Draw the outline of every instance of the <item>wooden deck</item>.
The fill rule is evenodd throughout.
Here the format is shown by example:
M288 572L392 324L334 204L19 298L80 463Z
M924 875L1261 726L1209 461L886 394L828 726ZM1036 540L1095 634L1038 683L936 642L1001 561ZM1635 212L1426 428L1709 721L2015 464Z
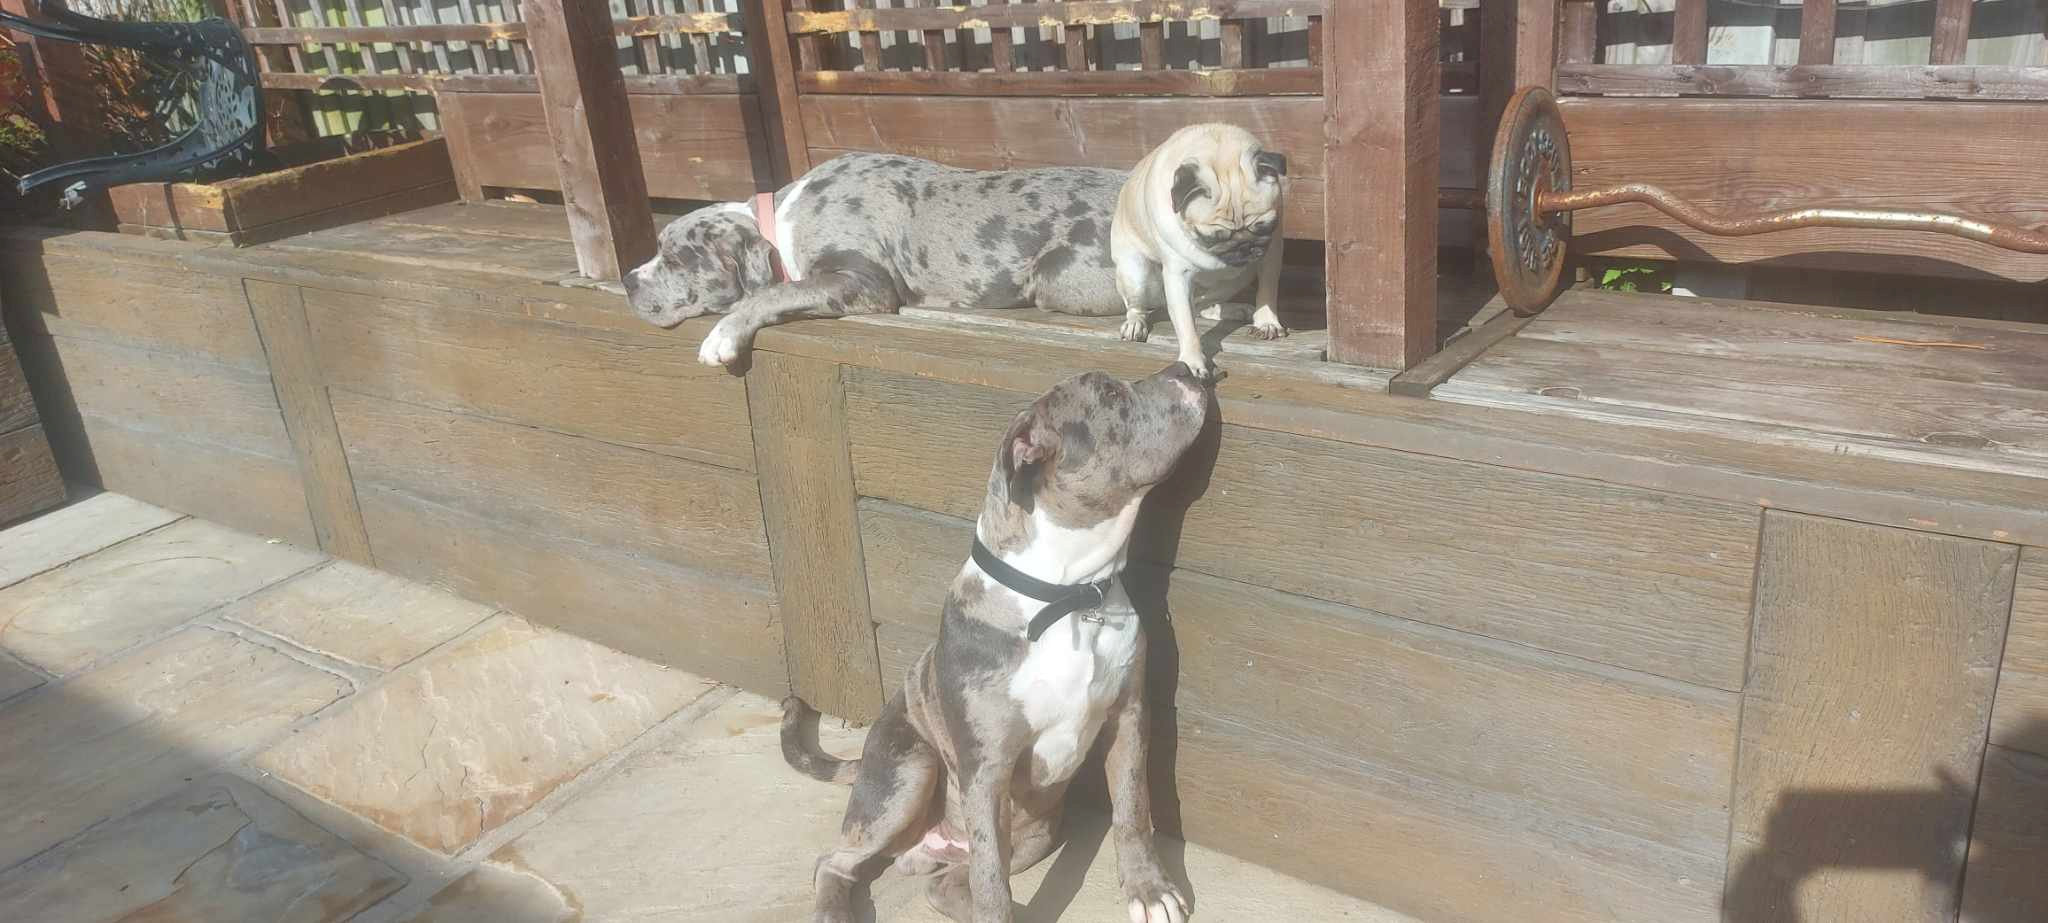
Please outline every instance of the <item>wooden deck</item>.
M2048 809L2034 780L2048 772L2048 475L2041 462L2043 337L2020 326L1574 292L1509 338L1457 340L1473 357L1424 399L1390 392L1390 376L1223 338L1220 428L1146 510L1131 582L1156 631L1160 823L1201 842L1429 920L1706 920L1877 919L2021 922L2041 906ZM1119 344L1068 319L888 317L798 323L765 331L745 378L694 362L710 318L653 330L609 292L560 284L574 257L533 208L472 206L425 211L239 251L101 234L0 233L0 298L64 470L156 503L435 583L623 650L774 696L792 688L838 714L864 718L934 629L937 588L961 560L998 431L1035 393L1083 369L1141 376L1171 359L1166 344Z

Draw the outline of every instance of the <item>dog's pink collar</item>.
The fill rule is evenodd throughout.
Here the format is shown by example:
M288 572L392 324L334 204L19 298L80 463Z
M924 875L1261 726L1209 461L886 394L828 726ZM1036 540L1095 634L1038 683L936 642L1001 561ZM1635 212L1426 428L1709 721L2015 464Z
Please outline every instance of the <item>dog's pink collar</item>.
M777 282L789 282L789 276L784 265L776 234L776 218L773 192L761 192L754 197L752 210L759 232L768 243L771 249L771 262Z

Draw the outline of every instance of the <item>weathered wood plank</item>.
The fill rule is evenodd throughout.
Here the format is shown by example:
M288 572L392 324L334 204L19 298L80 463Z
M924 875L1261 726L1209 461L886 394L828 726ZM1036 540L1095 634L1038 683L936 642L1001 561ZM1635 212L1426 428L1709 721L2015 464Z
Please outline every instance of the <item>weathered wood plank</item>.
M956 4L930 8L875 8L871 3L842 10L795 13L788 18L788 29L794 33L829 33L993 27L998 29L1089 25L1158 24L1175 21L1224 20L1320 15L1328 5L1327 0L1208 0L1195 4L1146 0L1076 0L1072 2L1034 2L1010 4L1010 0L998 0L994 8Z
M709 200L739 200L755 191L756 166L748 141L753 98L740 95L643 96L629 96L639 152L651 195L669 198ZM528 93L465 93L462 121L449 129L466 133L475 181L482 186L559 189L545 119L537 96Z
M176 355L66 336L28 336L16 342L25 371L50 416L82 412L121 423L129 428L194 442L205 442L282 461L295 458L269 375Z
M34 399L18 357L10 343L0 336L0 434L8 433L35 423L38 418Z
M503 606L522 616L626 652L773 697L785 694L781 631L772 595L763 583L669 565L646 555L578 540L555 529L530 528L471 514L381 486L365 486L359 495L378 568L434 584L466 597Z
M564 0L526 0L523 10L540 89L539 96L570 225L581 273L591 279L614 280L655 253L656 245L648 189L627 94L622 83L608 6Z
M1835 56L1837 0L1803 0L1801 7L1798 52L1800 65L1833 65Z
M1224 577L1722 689L1740 689L1756 523L1752 508L1576 479L1225 425L1217 458L1189 463L1208 486L1198 502L1185 498L1151 504L1135 555ZM999 433L1030 395L938 383L862 370L850 373L846 399L855 481L861 494L964 518L975 516ZM1298 484L1344 485L1304 507ZM1160 547L1160 539L1177 534L1178 547Z
M244 283L249 305L267 353L276 395L309 502L309 512L321 550L340 558L366 564L371 560L368 539L356 501L353 483L307 323L301 288L249 279Z
M742 4L747 30L745 39L751 60L763 68L770 79L757 84L756 100L772 157L773 168L758 179L767 181L761 185L784 185L807 172L811 164L795 79L799 69L787 28L789 5L785 2L747 2ZM650 182L651 189L660 183Z
M2035 546L2022 549L2014 594L2014 601L1992 718L1990 742L2008 748L2048 758L2048 551Z
M1521 804L1527 814L1562 818L1674 847L1699 857L1701 867L1717 867L1725 849L1738 701L1736 695L1632 674L1193 572L1141 567L1127 575L1134 597L1146 611L1172 613L1156 630L1170 632L1178 659L1174 700L1180 710L1261 727L1276 735L1343 753L1387 772L1430 777ZM972 534L972 523L869 499L861 508L862 546L867 552L871 604L881 624L929 634Z
M1930 64L1939 65L1963 64L1970 36L1973 0L1936 0L1934 24L1930 44Z
M645 330L603 330L532 318L448 308L307 289L307 314L325 382L347 390L507 421L735 469L753 470L754 454L743 380L696 363L695 344L709 324L691 323L674 335Z
M799 74L796 85L804 94L1087 97L1127 95L1220 97L1290 95L1320 95L1323 75L1315 68L1225 69L1198 70L961 72L957 71L818 71Z
M476 171L481 150L474 140L475 130L469 123L470 117L466 110L466 94L451 92L434 92L433 96L437 118L444 140L458 197L465 203L484 202L485 196Z
M2040 874L2048 865L2048 755L2048 718L2040 718L2030 732L2034 753L1993 746L1986 749L1965 875L1960 919L1966 923L2020 923L2038 916L2048 904L2048 878Z
M1550 412L1582 412L1612 419L1695 418L1762 439L1836 452L1871 454L2048 478L2048 413L2024 408L2041 406L2042 391L1904 375L1874 363L1868 367L1717 355L1701 355L1517 338L1501 343L1439 387L1435 394L1451 399Z
M747 395L753 427L762 512L774 554L774 579L786 625L784 635L791 688L824 712L859 721L871 720L881 710L882 685L868 605L852 471L846 448L847 426L838 364L762 353L747 375Z
M1708 40L1708 0L1675 0L1670 51L1672 63L1683 65L1706 64Z
M2048 225L2048 210L2033 192L2048 182L2048 161L2033 155L2048 145L2048 120L2013 117L2015 109L1998 103L1756 100L1665 100L1566 98L1562 103L1571 133L1576 185L1589 187L1624 182L1649 182L1712 211L1736 213L1809 206L1873 206L1944 211L2027 226ZM1973 277L1995 276L2030 282L2048 278L2048 256L2023 254L1945 235L1896 231L1806 229L1734 239L1697 233L1643 205L1628 205L1575 212L1573 248L1579 252L1725 262L1772 260L1779 265ZM1888 156L1872 158L1857 152L1882 148Z
M65 478L94 485L170 509L260 535L281 538L307 548L318 547L298 466L287 458L249 453L210 442L183 439L157 429L146 430L89 413L48 417L43 422Z
M1437 5L1406 0L1362 0L1333 9L1324 22L1331 63L1324 71L1326 200L1339 206L1324 210L1331 360L1399 372L1424 359L1436 349L1437 193L1443 136L1439 112L1440 23ZM1353 203L1372 203L1371 207L1348 207Z
M1731 918L1764 923L1781 920L1952 920L2007 613L2011 605L2016 548L1773 511L1765 516L1734 796L1727 905Z
M755 480L742 473L572 436L338 391L333 392L335 416L357 484L384 486L520 528L541 530L595 544L620 548L682 566L767 581L770 570Z
M0 298L16 336L47 334L97 340L171 352L197 355L245 369L263 370L265 358L236 279L157 265L138 265L65 253L37 252L26 248L0 247Z
M1926 98L1980 101L2036 101L2048 99L2048 70L2038 66L1973 65L1835 64L1803 61L1796 65L1566 65L1559 69L1559 86L1569 93L1628 96L1714 95L1718 96L1867 98L1902 100Z
M42 424L33 424L0 434L0 527L62 503L66 495L66 488Z

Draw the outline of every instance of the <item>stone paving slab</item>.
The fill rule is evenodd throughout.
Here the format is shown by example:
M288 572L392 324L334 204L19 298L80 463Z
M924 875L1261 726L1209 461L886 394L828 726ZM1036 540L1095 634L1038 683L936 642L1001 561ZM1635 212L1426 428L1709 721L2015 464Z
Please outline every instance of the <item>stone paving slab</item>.
M676 923L773 923L809 919L815 859L835 841L849 789L804 778L783 764L778 745L779 708L774 702L742 692L721 707L624 761L613 775L587 790L441 894L414 919L420 923L557 923L564 920L661 920ZM1413 923L1406 917L1208 850L1165 839L1160 845L1171 871L1184 872L1196 902L1196 919L1224 921L1356 921L1360 923ZM1126 920L1103 818L1078 817L1063 852L1014 880L1019 922ZM894 923L943 923L923 900L921 883L888 874L873 888L873 918ZM828 720L820 735L827 750L856 754L861 733L833 728Z
M110 816L118 816L142 801L157 798L242 750L262 742L350 692L348 681L237 637L202 627L191 627L83 674L0 707L0 841L0 869L5 869Z
M94 923L141 921L339 923L401 888L405 877L309 821L255 787L228 776L212 776L133 813L101 825L0 875L0 905L13 919Z
M710 689L708 681L507 616L499 616L469 635L408 666L255 760L254 766L438 853L453 854L528 808L574 776Z
M335 561L290 580L275 584L222 609L221 616L285 639L304 648L354 664L389 671L485 620L494 610L431 587L344 561Z
M320 555L281 542L275 543L204 521L187 519L87 556L0 590L0 648L53 674L64 675L172 629L205 612L313 566L321 560Z
M18 694L42 685L44 681L43 675L20 661L0 651L0 703Z
M101 493L0 532L0 587L4 587L142 533L176 521L182 515L119 494Z

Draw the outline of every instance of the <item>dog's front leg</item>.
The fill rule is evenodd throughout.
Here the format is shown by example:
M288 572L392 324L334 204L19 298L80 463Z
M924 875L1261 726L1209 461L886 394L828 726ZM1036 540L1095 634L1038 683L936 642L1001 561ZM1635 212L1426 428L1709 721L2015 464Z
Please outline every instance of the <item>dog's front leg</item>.
M1165 875L1156 851L1147 772L1149 714L1144 705L1144 650L1142 642L1105 729L1111 735L1104 758L1112 805L1112 832L1117 848L1120 878L1131 923L1184 923L1190 908L1181 891Z
M902 304L891 281L863 267L818 270L799 282L780 283L752 292L742 298L705 338L699 350L699 361L705 365L730 366L739 359L762 328L801 318L825 318L896 311Z
M1178 343L1178 360L1185 364L1199 378L1208 379L1213 377L1213 369L1204 353L1200 334L1195 324L1191 293L1195 268L1173 257L1169 257L1161 269L1168 315Z
M1017 754L1002 755L1008 748L997 748L995 752L984 752L967 780L963 800L970 842L969 877L974 923L1011 923L1013 917L1010 882L1011 826L1012 802L1010 787Z
M1286 336L1288 332L1278 317L1276 309L1284 260L1284 239L1280 225L1273 229L1273 237L1261 262L1256 293L1256 305L1252 320L1255 332L1262 339L1273 339Z

